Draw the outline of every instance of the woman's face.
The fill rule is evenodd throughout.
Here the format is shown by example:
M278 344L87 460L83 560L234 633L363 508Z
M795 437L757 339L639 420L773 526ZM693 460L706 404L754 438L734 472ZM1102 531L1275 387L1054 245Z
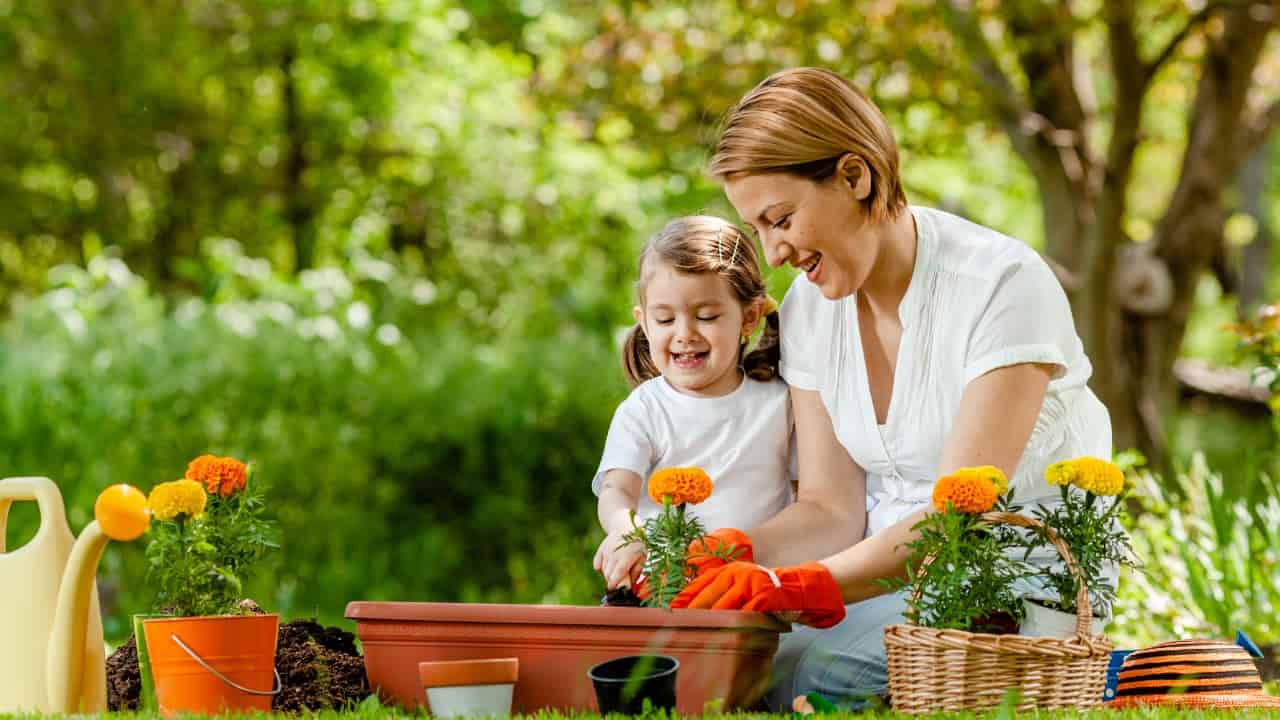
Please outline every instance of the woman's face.
M870 175L864 163L854 158L855 172L839 173L819 183L787 173L742 174L725 181L726 195L741 217L760 237L768 264L774 268L785 263L802 270L827 299L837 299L851 295L864 284L879 253L878 233L868 232L869 222L861 201L870 193Z

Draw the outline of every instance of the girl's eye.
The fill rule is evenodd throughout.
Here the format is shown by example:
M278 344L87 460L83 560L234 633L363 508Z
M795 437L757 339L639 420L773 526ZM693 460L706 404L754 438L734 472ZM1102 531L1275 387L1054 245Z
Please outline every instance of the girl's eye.
M667 325L671 324L674 320L673 318L669 318L665 319L656 319L655 322L660 325Z
M771 224L773 228L784 229L789 223L790 214L787 214L778 219L775 223Z
M706 322L711 322L719 318L721 315L714 315L716 316L704 317L698 317L698 320Z

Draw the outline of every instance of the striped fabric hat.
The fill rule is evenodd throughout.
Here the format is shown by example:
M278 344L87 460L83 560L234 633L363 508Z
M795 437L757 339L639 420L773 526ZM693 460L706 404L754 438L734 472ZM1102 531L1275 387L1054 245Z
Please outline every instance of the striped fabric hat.
M1215 640L1184 640L1163 643L1130 653L1120 669L1115 698L1105 704L1109 707L1129 707L1147 704L1199 708L1280 707L1280 698L1265 694L1257 667L1246 651L1237 645Z

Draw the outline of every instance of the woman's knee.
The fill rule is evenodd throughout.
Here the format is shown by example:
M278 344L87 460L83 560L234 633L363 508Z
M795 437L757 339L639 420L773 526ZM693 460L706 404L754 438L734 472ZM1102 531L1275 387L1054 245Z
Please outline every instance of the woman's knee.
M775 685L770 704L775 707L787 707L795 696L815 691L842 705L856 706L871 696L883 696L887 691L887 667L883 637L884 626L901 622L906 599L900 595L887 595L848 606L848 615L841 624L827 630L801 629L795 637L785 639L775 662Z

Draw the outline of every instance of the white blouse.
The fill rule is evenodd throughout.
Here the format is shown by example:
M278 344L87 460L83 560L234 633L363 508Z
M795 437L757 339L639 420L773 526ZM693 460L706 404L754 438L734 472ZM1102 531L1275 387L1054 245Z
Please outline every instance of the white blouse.
M902 332L886 424L877 425L860 338L856 295L829 301L802 275L793 282L781 306L781 375L792 386L819 392L840 442L867 474L868 535L883 529L930 501L944 443L967 383L994 369L1025 362L1058 365L1026 450L1011 480L1016 500L1028 506L1041 499L1051 502L1058 492L1044 481L1044 469L1055 461L1085 455L1111 457L1111 428L1107 410L1086 385L1092 369L1075 329L1065 291L1042 258L1025 244L946 212L911 206L917 229L916 263L899 311Z

